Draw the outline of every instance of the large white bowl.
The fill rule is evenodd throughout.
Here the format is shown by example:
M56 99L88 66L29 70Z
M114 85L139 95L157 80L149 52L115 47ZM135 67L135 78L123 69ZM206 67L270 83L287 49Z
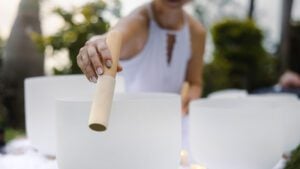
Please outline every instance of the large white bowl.
M164 94L124 94L115 96L113 103L112 110L107 131L103 132L94 132L88 128L88 120L91 103L92 102L84 99L62 99L57 101L57 158L59 169L121 169L173 169L178 168L179 163L180 145L181 136L180 132L181 126L180 103L180 98L178 95Z
M256 100L258 99L261 100L267 100L267 103L271 103L271 105L263 105L265 106L269 106L270 111L276 110L282 112L283 132L282 136L283 138L283 150L286 154L286 152L290 152L296 148L300 143L300 125L299 121L300 117L300 101L297 96L297 95L285 93L273 93L269 94L249 95L249 98ZM265 101L264 101L260 103L265 103Z
M55 135L56 137L55 130L56 123L55 118L55 99L62 97L74 97L83 96L92 98L93 93L95 90L95 84L91 83L82 75L68 75L64 76L49 76L29 78L25 79L25 97L26 119L26 132L29 139L32 145L39 151L44 154L51 155L55 155ZM124 80L118 76L116 84L116 92L124 92Z
M277 101L271 101L267 99L251 98L240 98L238 99L218 99L194 101L190 106L190 143L192 156L196 162L212 169L266 169L273 168L281 157L283 149L283 128L282 117L283 113Z
M298 99L297 95L288 93L268 93L264 94L251 94L247 96L251 98L269 99L269 100L281 102L281 105L284 105L286 103L295 102L299 101L299 97Z
M225 90L220 90L212 93L210 94L209 94L208 98L210 99L214 99L231 98L244 98L248 96L248 92L246 90L238 89L223 89Z
M299 144L300 146L300 121L299 123L300 117L300 101L296 102L291 102L287 104L286 105L286 106L281 108L281 111L284 112L283 115L283 139L283 148L284 152L290 152L295 149Z

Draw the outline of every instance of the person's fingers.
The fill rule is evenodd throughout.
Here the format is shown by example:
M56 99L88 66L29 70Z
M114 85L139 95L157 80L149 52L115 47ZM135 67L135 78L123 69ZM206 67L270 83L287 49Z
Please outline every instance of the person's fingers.
M97 81L97 76L94 69L93 68L92 64L89 64L85 69L85 74L87 78L90 82L96 83Z
M189 109L185 108L181 110L183 111L181 113L183 117L188 115L188 110Z
M87 54L88 52L89 59L93 68L98 76L102 75L103 73L103 67L101 62L101 58L99 57L101 57L98 53L95 47L96 46L89 45L87 48Z
M117 67L117 72L121 72L123 69L123 68L119 63Z
M77 63L82 72L86 75L87 75L86 71L86 67L90 64L89 60L85 47L84 47L82 48L81 48L78 55L77 56ZM88 80L90 79L87 76Z
M188 112L189 100L186 96L186 98L182 98L182 114L184 115L188 114Z
M92 82L96 83L97 79L97 77L90 60L89 61L88 50L87 52L86 47L84 47L80 52L80 56L82 57L77 58L78 62L79 65L82 71L85 75L88 80Z
M106 67L109 68L111 67L113 63L112 62L111 54L104 40L102 40L98 42L97 45L97 51L101 54L103 61L103 65L104 63Z
M79 68L80 68L83 73L84 73L84 67L82 59L82 53L81 55L82 48L81 48L76 58L77 60L77 64Z
M94 78L94 74L90 72L90 68L91 69L89 65L88 66L84 66L83 62L81 58L82 57L77 57L77 61L78 65L83 73L84 73L86 77L90 82L94 82L94 84L97 80L95 76Z
M90 66L90 62L87 50L86 51L86 47L84 47L81 51L80 53L83 67L84 70L89 64Z
M80 51L77 57L77 63L80 68L82 71L90 81L95 82L96 82L97 78L97 75L102 75L104 72L104 66L111 69L112 63L113 65L111 55L109 48L108 48L104 38L103 39L99 39L95 41L87 41L85 45ZM122 66L118 64L117 68L117 72L119 72L123 70Z
M85 68L83 64L83 62L81 58L81 55L78 55L77 58L77 64L78 66L85 75Z

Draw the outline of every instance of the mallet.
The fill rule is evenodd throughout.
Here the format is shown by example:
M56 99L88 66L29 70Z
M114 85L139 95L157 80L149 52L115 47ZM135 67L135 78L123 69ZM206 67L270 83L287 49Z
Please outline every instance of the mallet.
M107 127L111 109L114 92L115 84L115 80L119 58L121 48L121 44L122 38L121 33L117 31L111 31L107 34L106 38L106 42L111 54L112 60L112 64L111 68L108 68L104 66L104 75L100 76L96 85L96 92L92 103L90 115L89 120L89 128L95 131L105 131Z

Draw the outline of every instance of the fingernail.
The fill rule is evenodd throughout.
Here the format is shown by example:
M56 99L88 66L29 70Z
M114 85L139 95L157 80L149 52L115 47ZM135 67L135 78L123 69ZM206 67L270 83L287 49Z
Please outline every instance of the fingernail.
M107 60L106 62L106 66L109 68L111 68L112 64L112 61L111 60Z
M96 71L98 75L102 75L103 73L103 69L100 67L98 67Z
M97 80L94 76L90 78L90 81L94 83L97 83Z

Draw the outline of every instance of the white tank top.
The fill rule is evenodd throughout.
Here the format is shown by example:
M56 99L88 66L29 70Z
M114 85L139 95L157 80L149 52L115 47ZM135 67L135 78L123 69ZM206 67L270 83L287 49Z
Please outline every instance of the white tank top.
M176 31L172 31L161 28L154 19L151 7L149 4L150 25L148 39L142 51L131 59L127 60L122 60L121 65L123 66L123 70L120 74L124 77L125 81L125 87L127 92L162 92L179 93L180 91L186 75L187 64L189 60L191 55L191 51L189 26L187 21L187 17L185 16L184 26L180 30ZM170 63L168 63L167 50L167 45L168 34L172 34L175 35L175 42L173 46L172 57Z

